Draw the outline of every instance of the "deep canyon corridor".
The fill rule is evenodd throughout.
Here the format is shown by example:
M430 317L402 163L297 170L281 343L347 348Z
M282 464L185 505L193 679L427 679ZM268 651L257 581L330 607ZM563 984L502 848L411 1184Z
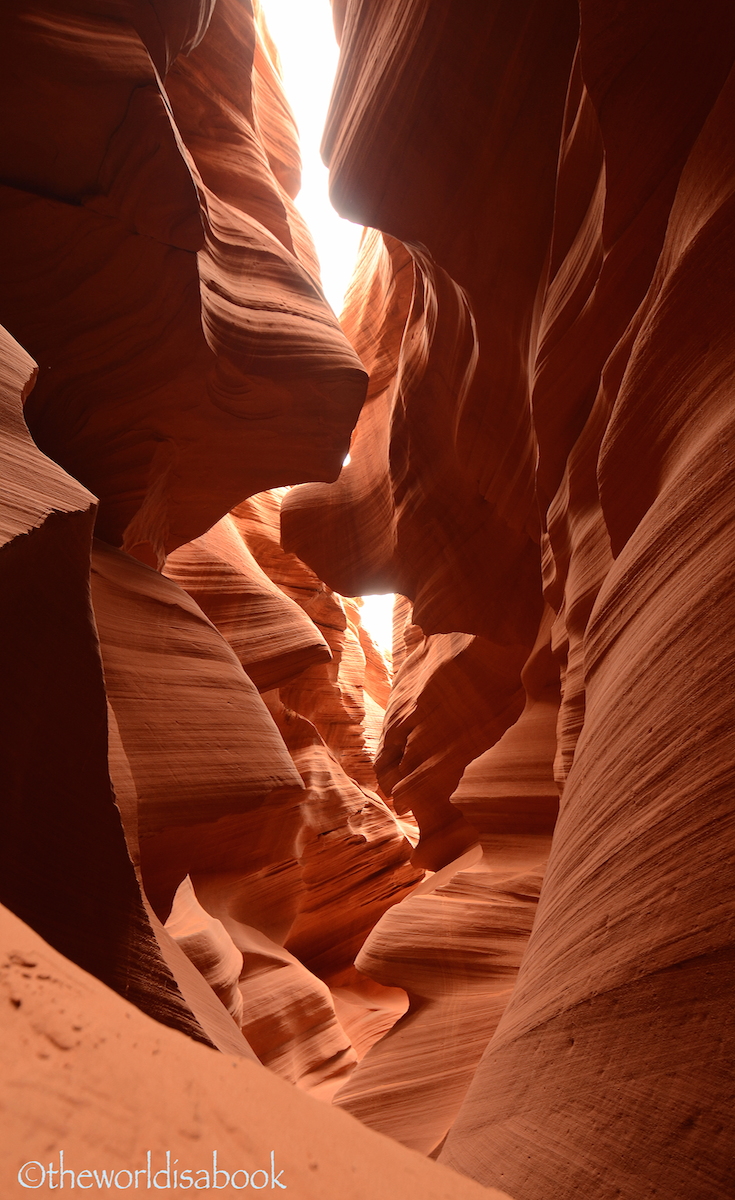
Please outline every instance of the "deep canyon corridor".
M313 239L299 210L300 140L260 0L6 0L0 7L0 696L1 1199L59 1187L216 1195L249 1189L319 1200L735 1200L735 7L730 0L332 0L340 57L322 143L335 210L365 228L341 315L325 301ZM383 654L361 621L361 596L395 593L392 653Z

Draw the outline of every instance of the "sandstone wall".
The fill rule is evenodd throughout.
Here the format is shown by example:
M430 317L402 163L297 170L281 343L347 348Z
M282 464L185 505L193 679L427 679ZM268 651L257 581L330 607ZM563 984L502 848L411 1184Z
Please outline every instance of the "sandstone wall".
M450 802L480 834L486 860L435 889L436 916L428 918L429 897L412 897L383 917L358 960L415 995L409 1015L370 1053L337 1099L375 1125L427 1150L451 1124L440 1160L523 1198L731 1195L733 1021L726 1008L733 967L733 467L732 342L735 22L728 5L597 4L494 3L484 7L355 0L339 7L343 53L324 142L337 210L384 232L367 240L346 308L345 327L364 356L362 338L381 349L348 464L336 485L296 487L284 503L284 541L338 587L366 588L376 576L414 602L414 619L430 644L454 630L508 649L529 644L542 596L549 608L524 675L526 707L514 725L467 768ZM553 822L552 769L561 805L531 938L500 1024L484 1004L490 1039L462 1102L449 1100L478 1024L459 1025L439 1067L432 1035L430 1005L463 989L477 884L461 920L462 890L514 861L518 837L548 839ZM458 703L450 689L432 706L414 652L399 668L384 733L384 784L400 794L439 753L447 760ZM428 833L450 797L453 784L436 773L415 807ZM486 933L485 988L490 991L503 936ZM440 975L455 950L463 965ZM484 692L495 704L502 693L495 681ZM334 531L348 531L344 560ZM407 736L407 691L416 716ZM509 671L505 695L520 681Z
M329 1094L348 1076L357 1056L334 1010L338 983L368 1044L400 1015L406 996L361 978L353 961L372 923L423 876L409 861L411 845L378 787L372 759L389 687L385 664L360 625L357 606L335 595L279 542L280 485L337 478L363 398L367 374L322 295L314 247L293 202L301 176L295 124L281 87L277 55L258 7L230 0L216 5L94 4L81 0L54 11L23 1L3 9L3 130L1 319L12 333L3 333L3 600L6 631L3 679L3 899L57 948L156 1017L230 1053L259 1057L301 1087Z
M323 143L336 208L367 227L340 322L325 303L312 240L294 204L300 169L296 127L281 87L277 55L256 0L68 0L57 6L14 0L0 14L0 198L0 602L3 624L1 901L57 951L160 1021L213 1049L251 1060L387 1135L519 1200L731 1197L735 831L733 819L733 380L735 12L722 0L697 6L653 0L495 0L483 6L424 0L334 0L342 54ZM395 591L394 676L361 625L358 595ZM116 1021L122 1000L92 992ZM252 1087L278 1105L257 1072ZM320 1195L343 1194L331 1175Z

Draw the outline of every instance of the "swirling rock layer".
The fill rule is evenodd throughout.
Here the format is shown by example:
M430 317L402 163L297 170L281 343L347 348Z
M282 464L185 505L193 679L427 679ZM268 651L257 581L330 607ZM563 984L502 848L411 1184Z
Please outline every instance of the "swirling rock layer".
M342 53L324 141L336 207L367 227L340 325L323 298L312 241L293 203L300 183L295 123L281 90L277 55L256 0L12 2L0 16L0 173L0 564L3 901L62 953L163 1022L242 1059L255 1055L290 1083L350 1110L371 1126L521 1200L731 1199L733 1126L733 660L735 164L735 11L723 0L696 7L653 0L496 0L475 6L432 0L334 0ZM361 625L358 596L395 591L394 679ZM42 1068L37 1122L59 1123ZM447 1178L425 1164L423 1195ZM318 1194L348 1195L331 1175ZM402 1150L381 1151L402 1172Z
M525 1197L730 1195L731 1091L719 1066L718 1037L730 1048L732 1025L721 1009L734 946L732 861L732 662L733 414L731 401L733 254L733 74L735 23L730 7L714 2L701 14L655 3L637 5L494 3L482 11L355 0L340 6L341 63L324 141L337 208L383 232L367 236L346 306L345 327L372 370L368 400L353 438L350 463L336 485L293 488L284 504L284 541L336 587L397 589L409 599L423 636L479 636L498 648L531 647L534 599L547 601L536 648L522 673L527 705L518 721L509 704L521 669L508 670L504 730L488 730L488 750L466 768L452 800L496 864L517 852L518 838L548 840L557 808L549 767L563 793L537 916L514 988L440 1152L441 1161ZM382 918L357 961L379 979L405 977L413 1008L363 1062L339 1097L377 1126L427 1150L442 1130L422 1092L432 1080L431 1033L420 987L442 943L439 910L432 926L415 895ZM382 787L400 799L413 791L424 840L450 826L433 763L450 760L469 727L453 690L436 696L413 635L402 648L378 766ZM486 673L484 699L499 703L499 680ZM464 871L431 895L461 892ZM459 568L459 556L474 545L472 571ZM533 545L540 545L541 578L530 567ZM473 512L482 513L482 541L474 542Z
M145 1169L148 1149L157 1168L164 1169L173 1129L185 1131L178 1168L190 1167L200 1196L222 1195L222 1180L212 1180L212 1146L217 1147L219 1167L256 1173L266 1167L270 1185L270 1149L274 1150L276 1176L289 1192L308 1200L340 1195L350 1200L392 1200L398 1187L407 1200L509 1200L504 1192L487 1190L376 1135L347 1116L303 1096L256 1063L216 1054L153 1022L48 946L36 933L5 910L0 911L0 970L3 1075L15 1098L2 1123L0 1176L7 1194L18 1190L18 1170L35 1150L47 1164L50 1154L56 1171L63 1148L65 1167L115 1170Z
M12 636L4 669L3 897L66 953L161 1019L229 1052L253 1056L240 1030L256 1029L260 1057L276 1060L281 1005L292 1013L293 1051L281 1073L321 1080L338 1051L348 1068L354 1058L326 985L294 958L302 992L275 991L274 1034L257 1024L257 977L212 914L176 941L161 924L185 875L196 879L217 912L251 894L253 937L275 935L273 965L290 960L282 945L309 892L300 859L309 823L304 784L268 707L259 695L333 662L334 676L317 674L308 695L329 699L322 727L367 782L375 784L364 723L368 652L361 649L359 620L302 565L331 618L329 638L257 562L228 510L264 486L337 476L364 393L365 372L322 295L315 252L292 200L300 184L295 124L281 89L276 56L259 9L243 2L129 5L8 5L2 14L2 101L6 115L0 138L2 272L0 310L11 331L0 345L2 399L4 619ZM331 868L382 879L367 911L374 919L421 874L406 864L411 849L386 806L375 798L387 835L366 869L354 855ZM346 827L364 795L343 772L334 785L332 827ZM387 697L372 663L372 746ZM279 903L257 905L271 878L291 881ZM312 916L314 937L325 939L318 916ZM317 997L322 1016L306 1019ZM174 549L166 576L157 570ZM329 866L320 873L328 894Z

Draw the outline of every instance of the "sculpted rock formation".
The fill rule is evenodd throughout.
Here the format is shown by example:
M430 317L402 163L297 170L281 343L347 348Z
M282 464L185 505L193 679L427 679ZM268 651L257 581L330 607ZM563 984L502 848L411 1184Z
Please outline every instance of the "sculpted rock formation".
M439 1149L458 1111L480 1059L508 1001L533 922L558 808L558 792L553 778L558 702L558 671L550 653L551 612L546 612L535 648L522 675L528 697L522 715L498 742L468 766L451 800L479 834L480 848L435 874L381 918L362 947L356 966L376 981L405 988L410 1000L410 1010L370 1052L334 1100L370 1125L427 1154ZM447 1030L452 1030L452 1054L447 1055Z
M127 849L115 800L125 808L124 779L114 791L124 760L113 719L108 732L105 690L96 629L89 598L90 556L95 506L94 497L36 448L23 421L21 404L36 374L35 363L3 330L0 335L3 474L2 547L0 554L3 617L13 634L4 640L1 728L3 772L2 896L67 955L159 1019L232 1053L248 1054L248 1048L209 989L204 990L184 959L152 918L136 880L137 834L135 806Z
M733 500L730 311L732 300L732 73L735 26L731 7L715 2L700 14L655 3L640 5L494 4L482 15L443 4L356 2L339 7L343 55L324 142L337 209L384 232L367 242L350 294L345 327L358 345L393 324L392 371L374 377L340 482L293 489L284 506L284 541L337 586L398 588L415 604L415 618L429 639L451 628L507 644L542 583L506 566L524 531L541 546L543 594L552 612L551 647L561 678L561 706L553 742L550 706L531 690L524 714L499 743L467 769L453 800L502 863L516 796L525 836L548 838L553 816L552 792L539 808L525 806L518 752L524 735L543 727L563 796L539 910L515 987L440 1153L441 1161L524 1197L730 1195L731 1091L717 1046L732 1056L732 1022L723 1009L733 958L731 871L725 883L717 862L732 855L732 811L725 794L733 770L731 665ZM470 576L453 571L460 595L453 620L426 601L426 589L441 598L436 559L413 580L405 567L443 535L449 565L466 539L454 523L450 484L393 560L405 514L427 505L449 455L477 499L488 502L489 548ZM341 1096L367 1119L428 1149L430 1104L419 1096L432 1072L417 1070L413 1092L390 1045L420 1020L421 1008L374 1048ZM458 331L441 354L445 377L471 357L459 332L458 303L443 275L465 292L466 323L473 322L476 367L450 388L455 409L435 452L436 475L405 447L412 439L429 460L436 411L431 372L416 373L417 345L432 346L445 319ZM382 919L358 961L382 978L388 961L419 980L398 915L424 899L416 895ZM391 1086L411 1091L412 1115L391 1116ZM427 964L442 936L437 914L432 942L420 941ZM415 276L410 307L402 275L410 258ZM493 622L471 619L469 591ZM435 310L419 300L442 278ZM398 670L395 695L413 667L410 654ZM463 874L431 893L461 892ZM334 531L349 530L344 566Z
M188 592L228 641L248 675L261 693L287 682L309 666L331 660L329 648L312 621L275 585L253 557L233 518L228 515L201 537L173 552L167 559L164 573Z
M364 371L322 296L311 241L291 201L300 175L294 123L279 86L276 55L257 9L238 3L151 10L146 4L99 9L71 3L51 18L32 4L11 4L3 12L3 104L19 118L3 124L2 317L39 364L10 335L3 341L4 442L8 463L3 511L6 622L16 632L4 681L4 898L65 952L156 1016L230 1052L251 1055L234 995L222 1004L161 925L183 876L224 878L235 893L245 880L293 868L289 920L269 911L260 923L286 937L305 891L298 857L304 783L257 688L273 689L333 654L318 628L259 568L226 511L266 485L337 476L364 390ZM376 915L408 886L390 883L391 870L413 882L418 873L405 865L410 849L386 808L394 842ZM346 722L365 771L371 770L357 711ZM300 967L327 1008L326 1023L339 1029L325 985ZM179 545L166 577L154 569Z
M174 68L163 91L147 47L126 19L124 5L100 12L66 3L54 22L26 3L6 6L7 29L3 103L24 118L5 127L2 313L8 326L38 362L41 373L25 413L38 444L100 497L97 535L158 566L169 551L203 533L247 494L299 479L336 478L364 392L364 374L312 276L313 252L303 266L289 225L287 196L268 163L267 147L285 113L269 111L270 90L260 87L255 114L251 79L257 31L249 5L228 0L214 6L207 36ZM52 283L59 274L68 280L60 292Z
M239 1154L243 1118L267 1145L287 1115L300 1196L512 1194L517 1200L646 1199L731 1200L733 1125L733 646L735 159L735 11L722 0L696 7L650 0L493 0L485 6L421 0L333 0L342 53L323 142L336 208L367 227L340 322L323 299L311 237L294 205L300 170L295 122L281 90L278 57L256 0L13 3L1 12L0 139L0 607L3 623L1 900L7 905L9 1006L25 1059L5 1069L15 1094L9 1135L87 1150L96 1143L86 1098L119 1090L118 1127L154 1084L170 1094L175 1120ZM393 673L361 625L359 596L395 592ZM90 1002L111 1039L98 1066L86 1035ZM59 994L79 1008L78 1030L55 1012ZM170 1142L170 1126L155 1113L155 1147ZM325 1160L320 1122L338 1149ZM194 1075L203 1117L187 1101Z
M350 1117L302 1095L257 1064L217 1054L153 1022L53 950L14 915L0 911L0 1011L3 1020L2 1069L15 1103L3 1112L0 1176L6 1195L18 1191L17 1174L24 1161L40 1155L45 1170L50 1158L57 1173L61 1148L66 1168L123 1171L118 1187L126 1191L126 1171L142 1168L140 1183L145 1185L146 1152L151 1150L152 1170L165 1170L173 1128L186 1131L179 1144L179 1171L189 1170L199 1196L214 1197L222 1195L222 1177L214 1181L212 1145L218 1150L217 1167L228 1171L266 1172L270 1192L273 1175L292 1194L310 1200L339 1195L351 1200L392 1200L398 1187L407 1200L509 1200L505 1193L486 1189L375 1134ZM271 1172L270 1150L274 1147L275 1172ZM88 1187L95 1182L89 1175L79 1185ZM246 1179L240 1174L235 1186L241 1190ZM265 1187L260 1174L254 1187ZM178 1183L187 1191L185 1176Z

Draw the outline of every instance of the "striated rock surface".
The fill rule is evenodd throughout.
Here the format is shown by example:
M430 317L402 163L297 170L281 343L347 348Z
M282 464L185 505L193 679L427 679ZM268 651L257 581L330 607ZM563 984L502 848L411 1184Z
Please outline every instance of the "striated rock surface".
M176 887L187 874L212 867L212 859L223 869L241 862L242 852L235 835L247 831L249 812L271 797L288 804L291 792L303 786L266 707L229 646L186 593L160 574L122 552L98 542L93 559L92 589L108 694L137 791L137 826L144 882L155 909L163 919L168 915Z
M420 824L421 836L413 861L432 870L446 865L477 840L476 833L448 801L465 767L480 751L493 744L520 712L523 702L519 673L527 654L523 646L499 646L480 637L462 634L439 634L418 640L396 674L375 769L385 791L392 795L399 812L412 811Z
M726 674L733 612L729 583L733 476L721 453L732 437L732 414L717 381L728 354L717 273L733 253L727 213L732 182L723 188L725 145L719 132L732 118L732 83L726 84L682 170L662 252L645 300L605 375L598 400L607 416L598 462L601 509L615 558L605 575L585 631L586 703L537 924L518 990L475 1088L491 1069L494 1093L517 1110L512 1090L502 1086L509 1057L534 1053L542 1089L554 1073L540 1115L531 1095L521 1122L555 1139L557 1122L548 1119L566 1091L565 1136L570 1149L564 1177L606 1195L629 1179L628 1156L643 1142L651 1174L672 1192L706 1161L709 1183L698 1194L725 1195L730 1170L725 1135L703 1135L701 1115L716 1120L730 1103L731 1085L720 1065L731 1030L723 993L733 962L730 880L714 862L729 859L732 815L723 784L731 769L730 694L714 683ZM494 1109L482 1103L482 1124L497 1153L508 1159ZM709 305L691 304L698 270L708 281ZM462 1159L463 1122L447 1144L448 1159ZM596 1150L572 1153L583 1125ZM637 1094L619 1119L623 1082ZM648 415L654 394L662 429L653 432ZM469 1098L465 1120L476 1127L476 1093ZM545 1173L544 1194L562 1194ZM515 1169L510 1186L519 1186L527 1171ZM532 1049L542 1023L544 1051ZM623 1063L614 1074L601 1064Z
M340 325L323 298L312 241L295 206L300 162L295 123L281 88L278 59L257 0L63 1L11 0L0 20L0 344L1 898L30 928L7 916L10 988L5 1160L31 1140L89 1155L102 1140L121 1167L140 1150L140 1113L152 1146L212 1135L229 1154L269 1145L288 1128L288 1168L299 1196L470 1196L498 1186L520 1200L731 1199L733 1134L733 645L735 166L735 12L722 0L695 7L649 0L495 0L482 7L421 0L334 0L342 55L323 143L336 207L367 226ZM360 624L360 595L395 592L393 674ZM346 1109L393 1143L292 1089ZM454 1175L407 1152L408 1146L452 1166ZM126 1000L182 1033L153 1027Z
M515 986L440 1152L442 1162L525 1197L692 1195L724 1199L731 1192L732 1089L722 1065L733 1027L723 1008L732 956L732 805L725 795L733 772L731 663L733 498L730 310L732 305L733 69L735 24L730 7L714 2L701 14L657 4L492 4L486 11L349 1L338 8L342 60L324 141L337 208L380 231L366 236L345 313L345 327L372 373L368 396L340 481L292 489L284 504L284 542L337 588L398 590L409 599L423 636L485 637L493 645L527 647L535 600L549 605L546 700L526 672L528 706L499 742L469 766L452 799L498 865L518 852L518 837L547 850L556 807L550 764L563 795L533 930ZM372 1122L427 1150L441 1130L422 1094L437 1067L410 1057L436 1037L409 987L413 1008L361 1064L340 1096ZM416 767L401 733L399 699L419 658L403 642L378 768L382 786L399 797L427 772L414 804L427 846L432 814L421 807L437 777L433 764L456 753L456 692L432 699L427 678L413 686L444 738L416 739ZM357 962L381 979L415 976L425 989L437 977L442 922L418 893L383 917ZM470 571L457 564L473 540L467 520L489 509ZM524 780L519 751L543 748L543 768ZM462 895L464 871L430 893ZM446 1056L454 1068L467 1042L458 1034ZM542 579L532 578L533 545L541 547ZM498 685L488 677L484 696L498 703Z
M210 909L222 911L223 921L214 917L200 903L188 876L178 889L165 927L228 1009L262 1063L301 1088L328 1099L350 1072L356 1057L336 1017L329 989L282 947L255 928L232 916L231 906L223 905L221 879L205 881L200 889Z
M249 4L217 3L205 37L180 65L171 67L164 92L150 56L121 6L102 11L68 3L53 21L32 5L8 5L6 53L23 62L22 75L9 62L3 71L4 103L24 118L5 133L2 243L4 267L0 317L39 363L40 375L26 414L38 444L101 498L97 534L157 566L169 551L201 534L247 494L302 478L336 478L364 392L364 372L327 306L317 281L295 254L281 186L271 170L251 100L256 29ZM268 128L279 120L262 88L258 107ZM176 27L176 17L164 14L160 23ZM64 289L53 286L58 275L68 279Z
M135 812L127 846L120 818L121 790L112 784L117 747L116 728L108 728L104 679L89 591L90 557L95 509L94 497L35 447L23 419L22 401L35 380L36 365L5 331L0 331L0 450L3 468L0 567L3 579L1 606L5 630L2 659L2 854L1 897L62 952L160 1020L232 1053L249 1054L248 1047L211 993L202 995L149 912L134 871L137 818Z
M320 632L330 651L331 659L302 671L281 690L283 705L309 719L347 773L359 783L373 790L377 787L374 762L377 723L382 721L383 711L388 698L390 683L385 663L377 664L375 647L361 628L356 606L327 587L315 572L294 554L285 552L280 543L280 517L284 496L272 491L250 498L233 510L232 517L240 533L258 563L283 592L301 607Z
M337 476L364 391L364 371L323 298L313 246L291 199L300 182L294 122L280 88L276 55L259 11L246 3L96 7L71 2L52 14L32 4L10 4L4 11L2 102L15 118L3 123L0 311L15 335L2 343L4 489L5 628L16 631L2 685L9 788L3 789L4 898L65 952L155 1015L231 1053L250 1055L236 996L209 961L199 974L163 927L176 889L187 874L228 879L234 890L243 880L294 866L304 785L259 692L281 685L332 655L317 626L258 566L226 511L265 485ZM312 976L343 1049L349 1051L324 985ZM371 770L357 711L350 721L366 772ZM154 569L178 545L167 579ZM262 923L279 925L278 904ZM196 936L187 949L203 965ZM31 837L36 845L33 868L26 861ZM35 445L20 414L23 400Z
M274 1150L275 1174L291 1194L311 1200L333 1195L355 1200L392 1200L398 1190L410 1200L509 1200L504 1192L488 1190L373 1133L353 1119L300 1094L259 1065L216 1053L156 1024L51 949L31 930L3 909L0 938L3 1104L1 1177L7 1195L18 1190L17 1173L24 1162L37 1157L57 1170L61 1148L67 1169L145 1170L149 1149L154 1169L164 1169L175 1129L180 1170L190 1169L200 1196L222 1195L222 1179L212 1180L212 1149L216 1147L220 1169L254 1172L266 1169L270 1185L270 1151Z
M296 603L292 602L257 563L231 517L227 516L204 535L168 556L164 573L188 592L232 646L247 674L261 692L280 686L314 664L332 661L329 647L316 628Z
M405 988L411 1002L408 1012L366 1056L334 1101L382 1132L428 1154L440 1148L458 1112L481 1057L509 999L533 923L558 809L558 792L553 778L558 704L558 675L549 647L552 613L546 613L534 651L523 673L527 699L523 714L499 741L467 767L451 800L475 830L481 844L422 883L411 895L384 915L367 938L357 959L357 967L378 982ZM451 1031L452 1051L448 1054L447 1033Z
M349 293L344 320L348 331L359 321L354 345L372 367L370 394L354 437L355 454L332 492L313 484L290 491L283 501L283 545L306 559L335 590L350 594L392 589L413 600L416 622L427 632L477 632L502 643L532 644L540 610L535 582L538 576L538 550L525 533L498 524L497 510L478 491L475 480L467 475L454 433L477 373L477 327L465 291L423 251L389 243L383 249L374 237L365 239L358 269L369 277L367 297ZM363 499L372 517L359 533L348 529L344 561L340 552L342 511L353 512ZM517 604L493 607L489 585L491 552L495 586L512 590ZM478 563L487 562L488 588L478 580ZM385 423L390 422L390 442L386 437Z
M243 1025L243 1008L242 997L237 986L243 967L243 957L222 924L205 911L198 903L188 875L177 890L172 908L165 927L187 956L191 960L233 1017L238 1025Z

